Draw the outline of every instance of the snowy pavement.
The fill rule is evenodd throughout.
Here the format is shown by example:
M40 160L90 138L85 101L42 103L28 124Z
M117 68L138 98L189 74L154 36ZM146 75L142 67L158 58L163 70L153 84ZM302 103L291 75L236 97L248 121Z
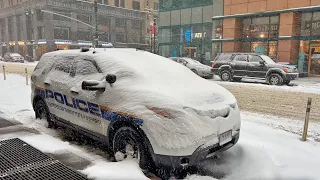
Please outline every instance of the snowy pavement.
M242 112L242 128L239 143L229 150L220 155L220 159L208 159L200 164L200 170L198 174L189 176L185 179L197 179L201 180L208 179L250 179L254 180L258 179L269 180L273 179L312 180L320 179L319 166L320 168L320 144L316 140L320 140L320 124L313 122L310 123L309 134L310 136L308 142L300 142L303 121L269 116L246 112ZM19 137L31 145L61 160L65 159L65 163L85 174L91 178L100 179L147 179L143 174L136 163L132 161L127 161L118 163L110 162L110 157L100 148L91 145L72 142L65 139L62 132L58 130L46 129L43 124L43 121L35 119L30 100L30 86L26 86L24 77L17 75L9 74L5 82L0 74L0 117L9 120L14 120L18 125L19 121L22 125L0 128L0 139Z

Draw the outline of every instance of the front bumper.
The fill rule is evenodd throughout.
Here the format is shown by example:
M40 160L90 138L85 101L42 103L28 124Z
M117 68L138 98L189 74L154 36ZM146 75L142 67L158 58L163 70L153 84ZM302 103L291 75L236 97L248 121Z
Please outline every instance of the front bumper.
M155 163L157 167L162 168L167 168L179 170L188 168L189 167L194 167L200 162L204 160L214 156L218 153L226 150L230 148L235 145L238 141L239 140L240 132L233 136L231 141L221 146L220 147L219 143L209 146L205 148L198 148L192 155L188 156L169 156L165 155L153 154L153 158Z
M299 73L286 73L285 76L285 80L288 81L294 80L299 78Z

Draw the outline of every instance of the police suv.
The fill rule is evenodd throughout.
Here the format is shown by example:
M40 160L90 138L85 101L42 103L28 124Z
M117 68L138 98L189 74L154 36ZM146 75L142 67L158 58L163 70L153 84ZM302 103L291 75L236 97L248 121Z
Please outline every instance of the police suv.
M37 118L46 120L48 128L53 128L60 126L71 128L106 144L112 149L118 161L128 157L136 159L142 169L147 169L152 166L182 169L195 165L200 161L214 156L219 152L226 150L236 144L239 138L240 130L240 114L236 99L230 92L215 83L199 77L192 72L188 68L166 58L147 52L134 49L90 49L57 51L44 54L32 74L32 104Z

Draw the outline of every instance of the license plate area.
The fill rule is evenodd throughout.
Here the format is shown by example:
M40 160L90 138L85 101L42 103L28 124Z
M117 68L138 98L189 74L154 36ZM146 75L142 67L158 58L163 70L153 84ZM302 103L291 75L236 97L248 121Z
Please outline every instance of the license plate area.
M232 130L228 131L220 135L219 136L219 145L221 146L231 141L232 139L232 131L230 131Z

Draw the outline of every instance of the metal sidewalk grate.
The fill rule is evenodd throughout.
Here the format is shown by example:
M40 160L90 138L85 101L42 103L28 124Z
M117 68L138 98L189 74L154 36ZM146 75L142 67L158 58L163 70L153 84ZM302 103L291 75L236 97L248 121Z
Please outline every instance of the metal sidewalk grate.
M19 139L15 137L15 139L0 141L0 180L45 180L53 180L57 179L62 180L85 180L88 179L76 171L73 170L56 160L38 150Z

